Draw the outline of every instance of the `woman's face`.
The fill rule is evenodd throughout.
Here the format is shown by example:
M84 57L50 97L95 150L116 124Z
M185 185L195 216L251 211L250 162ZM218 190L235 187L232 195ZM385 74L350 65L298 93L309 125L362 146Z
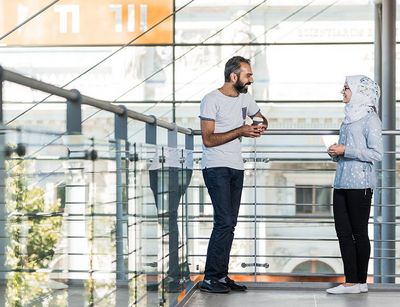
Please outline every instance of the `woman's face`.
M352 94L352 93L347 83L345 83L343 88L341 92L343 96L343 101L344 103L348 103L350 101Z

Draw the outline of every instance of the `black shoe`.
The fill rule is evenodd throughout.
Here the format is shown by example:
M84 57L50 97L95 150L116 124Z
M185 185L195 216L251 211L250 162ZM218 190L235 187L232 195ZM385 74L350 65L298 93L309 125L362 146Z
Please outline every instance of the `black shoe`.
M240 285L235 283L235 281L231 279L227 276L226 278L225 276L225 282L222 282L220 283L228 287L233 291L246 291L247 289L248 288L244 285Z
M169 293L177 293L181 292L184 288L183 289L183 285L181 285L179 281L173 280L168 282L167 281L166 290Z
M200 291L212 293L228 293L230 290L230 288L225 285L217 280L206 280L208 281L203 280L200 284Z

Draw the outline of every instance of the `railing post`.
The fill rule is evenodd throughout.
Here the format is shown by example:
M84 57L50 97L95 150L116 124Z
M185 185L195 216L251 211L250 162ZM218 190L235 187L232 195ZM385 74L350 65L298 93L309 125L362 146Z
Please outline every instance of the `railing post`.
M374 283L381 283L382 279L381 273L382 275L381 266L382 262L381 255L382 248L381 235L382 227L381 223L382 207L382 171L377 171L377 188L374 192L374 205L373 209L374 231L373 255L374 271L373 275L374 279ZM375 21L375 31L374 54L374 60L375 65L374 80L382 87L382 4L376 1L374 9ZM379 116L382 120L382 101L380 98L379 107ZM378 162L375 167L379 170L382 170L382 162Z
M67 100L67 109L66 130L68 135L79 134L77 135L82 134L82 121L81 100L81 95L79 91L74 89L73 91L77 93L78 98L75 100Z
M129 235L128 226L125 219L124 209L128 211L128 176L129 145L127 141L128 137L128 131L127 108L121 104L120 107L125 111L120 115L115 113L114 122L114 135L116 143L116 277L117 281L116 296L116 304L119 306L128 305L127 297L122 294L120 286L125 285L128 279L126 272L124 249L124 227L126 227L127 243L129 239Z
M189 150L193 150L194 148L194 139L193 130L192 133L189 135L185 135L185 149Z
M146 122L145 134L145 138L146 144L149 144L156 145L157 133L157 119L155 116L151 116L154 118L154 123L151 124L147 123Z
M179 230L178 223L179 190L179 178L181 170L178 165L176 165L170 160L178 160L179 154L177 150L178 140L177 127L175 123L173 130L168 130L168 149L164 148L163 153L164 158L162 159L166 164L161 170L164 181L168 181L167 191L162 190L167 196L167 201L164 200L163 208L166 213L162 215L162 237L167 239L168 248L166 253L167 257L163 252L162 256L163 260L162 275L168 278L162 278L163 288L170 286L164 281L180 277L179 266ZM162 296L162 302L165 303L166 299L163 291ZM162 248L162 252L166 249Z
M181 185L185 185L187 184L185 196L185 204L186 206L184 214L185 223L184 227L185 231L185 236L182 235L185 241L185 263L184 270L187 269L190 275L189 258L189 244L188 240L189 228L189 209L187 205L188 201L188 187L190 184L193 171L193 161L194 139L194 135L192 130L190 135L185 135L185 149L187 150L187 154L185 155L186 163L186 168L185 172L187 173L184 175L190 178L185 178ZM202 196L202 192L199 194ZM204 206L204 200L203 203Z
M126 163L122 163L122 160L126 161L127 131L127 110L124 106L120 106L124 109L124 113L120 115L116 114L114 119L115 129L116 151L116 267L117 273L116 275L117 281L126 281L124 257L124 241L123 237L124 217L123 207L124 195L123 185L127 183L122 179L127 177L122 175L125 170L126 172ZM124 141L124 156L121 152L121 141ZM125 193L127 192L125 188Z
M122 140L127 141L128 137L127 120L127 109L125 106L121 105L120 106L124 111L124 113L120 115L116 114L115 113L115 118L114 123L115 131L114 135L116 140L118 139Z
M177 148L177 127L175 124L175 129L171 130L168 131L168 147L175 148Z

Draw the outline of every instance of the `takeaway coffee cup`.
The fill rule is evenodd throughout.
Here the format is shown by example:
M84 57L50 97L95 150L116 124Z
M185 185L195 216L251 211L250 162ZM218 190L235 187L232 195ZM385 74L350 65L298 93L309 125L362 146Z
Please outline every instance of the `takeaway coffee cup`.
M259 125L264 123L262 122L264 122L262 117L253 117L253 121L252 125Z

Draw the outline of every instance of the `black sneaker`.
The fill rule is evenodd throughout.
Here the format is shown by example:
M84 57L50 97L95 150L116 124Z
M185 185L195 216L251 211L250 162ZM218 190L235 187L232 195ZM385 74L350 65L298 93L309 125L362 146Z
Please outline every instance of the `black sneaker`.
M175 280L173 279L169 281L167 281L165 286L168 293L178 293L182 291L183 289L183 285L180 284L179 280Z
M225 276L225 282L222 282L220 283L228 287L233 291L246 291L247 289L248 288L244 285L240 285L236 283L235 282L235 281L231 279L227 276L226 278Z
M230 290L230 288L217 280L203 280L200 284L200 291L212 293L228 293Z

